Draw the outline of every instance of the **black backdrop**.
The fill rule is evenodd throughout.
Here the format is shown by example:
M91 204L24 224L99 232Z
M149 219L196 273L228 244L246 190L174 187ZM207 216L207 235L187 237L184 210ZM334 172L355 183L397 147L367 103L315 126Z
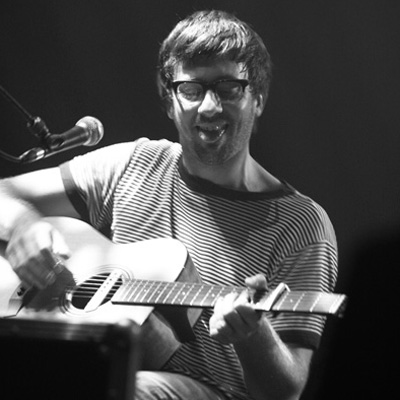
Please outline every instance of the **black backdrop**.
M320 352L315 361L312 379L304 398L368 398L372 386L381 391L391 389L393 368L385 354L396 357L392 319L395 284L399 281L398 262L394 255L398 246L400 211L399 159L400 137L399 133L400 3L396 1L373 0L317 1L284 0L242 1L123 0L115 1L76 0L36 1L2 0L0 7L0 83L32 114L43 118L52 132L60 133L70 128L84 115L93 115L103 122L106 131L101 146L142 137L177 139L174 128L161 109L154 82L158 45L177 21L195 9L218 8L234 12L253 26L267 42L275 65L275 77L269 100L257 135L253 140L253 153L265 167L323 205L335 225L340 249L340 274L337 290L350 294L349 312L343 322L331 321ZM0 149L16 155L37 144L36 139L28 133L23 119L4 99L0 99ZM0 178L56 164L89 149L79 148L24 167L0 159Z

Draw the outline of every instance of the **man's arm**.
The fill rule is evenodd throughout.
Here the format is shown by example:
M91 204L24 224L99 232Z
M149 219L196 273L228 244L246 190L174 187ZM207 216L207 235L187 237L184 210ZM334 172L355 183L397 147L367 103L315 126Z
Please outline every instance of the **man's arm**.
M217 301L213 315L210 321L210 335L215 339L225 344L232 343L235 349L243 368L245 381L249 392L255 399L288 400L299 399L307 381L313 351L308 349L286 344L280 338L266 317L253 309L244 296L237 297L229 295ZM267 289L265 279L261 274L246 280L247 285L256 289Z
M21 280L28 284L42 288L54 281L56 271L53 269L60 257L68 257L68 250L66 244L58 232L48 223L41 219L46 216L66 216L79 218L79 214L77 213L66 195L59 168L52 168L25 174L11 178L0 180L0 239L8 242L6 254L11 265Z
M280 400L299 399L307 381L310 363L313 354L312 350L286 344L279 337L270 324L267 318L263 317L261 321L261 325L260 329L246 340L237 342L234 346L243 367L246 384L250 393L257 399L273 399Z

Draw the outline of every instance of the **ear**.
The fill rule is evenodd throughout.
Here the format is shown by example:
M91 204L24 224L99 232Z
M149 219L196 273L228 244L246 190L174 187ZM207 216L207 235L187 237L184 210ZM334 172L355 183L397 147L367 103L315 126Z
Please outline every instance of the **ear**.
M257 117L260 117L262 114L264 110L266 102L266 98L261 94L260 94L258 95L257 95L255 100L256 104L256 108L255 112Z
M173 119L174 104L173 103L173 95L171 92L167 91L167 95L164 97L163 101L163 105L165 110L167 114L170 119Z
M166 112L168 116L172 121L173 117L173 106L172 101L168 101L165 106L166 108Z

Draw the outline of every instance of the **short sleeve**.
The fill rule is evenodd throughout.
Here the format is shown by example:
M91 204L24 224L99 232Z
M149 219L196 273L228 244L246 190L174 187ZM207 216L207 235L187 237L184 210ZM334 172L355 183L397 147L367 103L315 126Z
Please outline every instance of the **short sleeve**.
M110 223L113 204L113 195L118 184L131 159L136 147L138 141L115 144L99 149L84 155L78 156L60 166L62 176L67 195L77 211L81 215L82 219L88 222L96 228L101 229Z
M320 206L313 202L309 202L303 213L299 213L292 223L289 234L293 239L293 249L281 261L274 283L284 282L292 291L309 292L330 292L334 290L337 278L338 268L337 242L333 227L325 211ZM326 316L309 313L282 313L272 317L272 323L274 327L284 341L301 344L310 348L317 348L321 338L326 320Z

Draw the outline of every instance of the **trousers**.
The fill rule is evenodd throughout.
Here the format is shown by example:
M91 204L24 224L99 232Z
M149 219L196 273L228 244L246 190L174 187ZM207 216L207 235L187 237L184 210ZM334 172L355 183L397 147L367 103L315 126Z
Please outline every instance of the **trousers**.
M187 376L168 372L138 371L136 375L136 381L135 400L222 400L228 399L215 389L208 386Z

